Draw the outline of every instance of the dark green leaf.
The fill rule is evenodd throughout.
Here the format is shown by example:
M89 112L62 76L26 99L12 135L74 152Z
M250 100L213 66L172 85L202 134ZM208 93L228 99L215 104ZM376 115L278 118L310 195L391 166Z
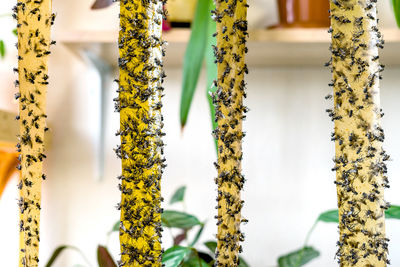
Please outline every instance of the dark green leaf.
M213 263L214 261L213 255L211 255L207 253L199 251L197 251L198 256L202 259L209 264Z
M205 261L194 253L193 253L191 257L183 262L183 267L210 267L210 265Z
M175 202L180 202L184 200L185 190L186 192L186 186L182 186L176 190L172 197L170 201L170 204L177 203Z
M239 257L240 261L238 267L249 267L249 266L245 260L241 257Z
M211 251L211 252L215 254L217 246L217 242L213 241L208 241L203 244Z
M183 212L170 210L167 210L162 213L162 221L163 225L170 228L174 228L189 229L197 225L201 225L201 222L194 216Z
M400 206L398 206L392 205L389 209L385 211L385 217L388 219L400 219Z
M208 24L207 45L205 55L206 60L207 76L207 88L206 92L209 105L212 126L212 130L215 130L217 126L215 119L215 108L213 102L212 94L215 93L216 89L213 85L213 81L217 79L217 66L215 62L215 58L213 48L216 44L216 38L212 36L216 31L216 22L209 16L208 20ZM215 8L214 2L213 0L209 0L209 12ZM217 140L215 138L215 145L217 153L218 154L217 144Z
M207 40L207 31L208 17L210 17L208 1L197 1L196 13L193 21L190 39L185 52L183 68L183 80L180 110L180 118L181 126L184 127L186 123L189 111L200 73L204 58L205 49Z
M3 58L5 57L6 50L4 41L2 40L0 40L0 57Z
M330 210L320 214L317 220L318 221L320 221L330 223L330 222L337 223L339 222L338 215L338 211L337 209L335 210Z
M190 245L192 247L196 244L200 237L202 233L204 228L204 223L200 228L196 234L194 239L193 240Z
M55 261L61 253L63 251L68 248L73 248L73 247L65 245L64 245L57 247L54 251L50 258L45 266L46 267L51 267Z
M183 260L191 251L191 249L186 247L176 246L170 248L165 251L162 257L162 263L165 264L165 267L177 267Z
M318 257L320 253L312 247L304 247L300 249L280 257L279 256L278 263L279 267L297 267L302 266L314 259Z
M97 251L97 258L99 266L100 267L117 267L112 257L108 251L107 248L104 247L99 245Z
M400 0L392 0L394 12L397 24L397 25L400 29Z
M15 29L12 31L15 36L17 36L17 32L18 34L17 29Z

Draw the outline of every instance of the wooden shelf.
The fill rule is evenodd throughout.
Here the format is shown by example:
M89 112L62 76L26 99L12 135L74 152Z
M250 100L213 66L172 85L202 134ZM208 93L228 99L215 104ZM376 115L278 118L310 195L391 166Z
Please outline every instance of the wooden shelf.
M266 42L292 43L330 43L330 36L327 31L327 29L274 29L270 30L254 30L249 32L249 42ZM63 32L56 36L57 42L68 43L116 43L118 36L118 31L71 31L69 32ZM162 34L165 40L171 43L187 43L190 36L190 29L173 29ZM387 43L400 42L400 30L396 29L384 29L383 31L384 38Z
M328 49L330 41L330 36L326 29L274 29L272 30L254 30L249 32L249 42L248 44L249 52L246 58L247 63L252 66L322 66L330 57ZM117 54L117 48L116 44L118 36L118 31L75 31L59 33L56 37L57 41L66 45L74 51L91 46L101 47L102 53L106 60L115 65ZM166 66L173 66L178 67L182 65L185 49L190 36L190 29L173 29L163 34L164 38L168 43L166 57L164 61ZM385 48L381 53L382 63L388 65L400 65L400 30L396 29L384 29L382 31L386 44Z

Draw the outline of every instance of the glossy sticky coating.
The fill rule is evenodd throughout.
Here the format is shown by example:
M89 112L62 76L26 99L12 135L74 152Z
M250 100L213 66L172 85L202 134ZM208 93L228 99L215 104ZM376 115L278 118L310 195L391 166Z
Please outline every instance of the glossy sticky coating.
M120 111L120 129L117 134L121 136L121 144L116 150L117 155L122 161L122 175L118 178L122 181L119 187L121 192L121 203L117 206L121 210L120 239L121 258L119 262L119 266L161 266L162 253L161 244L161 204L162 200L160 191L161 177L164 166L162 133L163 119L161 113L162 82L165 75L162 70L163 43L161 39L163 12L163 2L159 0L140 1L125 0L120 2L119 66L120 73L118 90L119 96L115 100L116 111Z
M383 47L383 41L377 26L377 20L376 1L364 0L331 0L331 10L332 58L331 62L333 77L332 83L334 104L333 108L327 110L335 125L332 139L335 143L336 152L333 171L336 171L336 180L338 200L340 237L337 243L338 247L336 257L341 266L384 266L388 263L387 256L388 240L385 236L385 220L384 211L389 206L384 200L384 188L388 186L387 172L385 162L389 157L382 148L384 134L379 122L382 115L379 101L379 82L383 68L379 63L378 49Z
M248 72L245 60L247 34L247 4L245 0L217 0L213 16L217 24L217 46L214 51L218 72L216 84L217 88L214 98L214 103L216 110L216 118L218 126L214 132L218 145L218 161L216 165L218 176L215 181L218 187L217 206L218 211L217 220L218 229L217 238L217 249L215 266L239 266L239 254L242 249L240 243L245 238L240 229L241 222L245 221L241 216L241 211L243 204L240 194L244 181L241 171L242 150L241 145L244 134L242 130L242 121L247 108L242 104L245 96L245 88L244 75Z
M21 179L19 184L20 196L18 203L20 211L20 251L19 266L27 266L31 267L38 266L39 258L39 230L41 202L41 183L45 177L42 172L42 164L44 157L44 133L47 129L45 121L46 95L48 80L48 59L50 52L50 45L55 43L50 40L50 28L54 21L55 15L51 13L51 0L19 0L14 8L14 17L17 21L18 43L18 68L14 70L19 74L19 79L15 83L19 90L15 97L19 102L19 114L16 119L19 120L20 130L19 142L16 149L20 152L20 164L17 168L21 171Z

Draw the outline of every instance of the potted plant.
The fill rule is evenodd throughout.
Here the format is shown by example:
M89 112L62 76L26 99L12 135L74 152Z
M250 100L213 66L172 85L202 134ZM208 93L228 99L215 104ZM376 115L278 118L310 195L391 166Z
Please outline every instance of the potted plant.
M279 17L280 19L279 24L275 27L286 28L292 28L296 27L305 28L329 27L330 23L329 14L329 0L278 0Z

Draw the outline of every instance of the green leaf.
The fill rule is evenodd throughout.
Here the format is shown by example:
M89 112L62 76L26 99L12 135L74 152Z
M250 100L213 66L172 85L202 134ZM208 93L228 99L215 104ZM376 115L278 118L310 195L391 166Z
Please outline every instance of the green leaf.
M6 50L4 41L2 40L0 40L0 57L3 58L5 57Z
M337 208L336 210L331 210L321 213L318 218L317 221L320 221L330 223L338 223L339 221L338 217L339 217Z
M211 251L211 252L215 254L217 246L217 242L213 241L208 241L203 244Z
M320 221L330 223L330 222L337 223L339 222L339 218L338 211L337 209L335 210L331 210L320 214L317 220L318 221ZM392 205L389 209L385 211L385 215L386 219L400 219L400 206Z
M241 257L239 257L240 261L238 267L249 267L248 263Z
M300 249L280 257L279 256L278 263L279 267L297 267L302 266L314 259L318 257L319 257L320 253L312 247L304 247Z
M200 228L197 232L194 239L193 240L190 245L192 247L196 244L200 237L202 233L204 228L204 224L202 224Z
M191 251L191 249L187 247L177 246L175 246L170 248L165 251L162 257L162 263L165 264L165 267L176 267L180 265L183 260Z
M177 203L175 202L180 202L184 200L185 190L186 192L186 186L182 186L176 190L172 197L170 201L170 204Z
M112 233L113 232L119 232L120 226L120 221L118 221L113 225L112 229L108 232L108 235Z
M393 7L396 21L397 23L397 25L400 29L400 0L392 0Z
M210 267L210 265L205 261L199 257L196 253L192 253L192 255L189 259L184 261L183 263L183 267Z
M207 30L208 18L210 15L209 11L208 0L202 0L197 2L195 17L192 23L190 39L185 52L183 68L183 79L181 99L180 110L180 118L181 126L184 127L186 123L189 111L200 73L203 62L207 38Z
M389 209L385 211L385 215L386 219L400 219L400 206L392 205Z
M17 29L15 29L12 31L15 36L19 35L18 34Z
M99 245L97 251L97 258L99 266L100 267L117 267L112 257L108 251L106 247L102 246Z
M189 229L197 225L202 225L202 223L194 216L183 212L170 210L167 210L162 213L162 223L165 227L174 228Z
M216 22L209 16L208 20L208 24L207 45L205 55L206 60L207 76L207 86L206 90L207 98L209 105L212 126L212 130L215 130L217 128L217 124L215 120L215 108L213 102L212 94L216 91L217 87L213 87L213 81L217 79L217 66L215 62L215 58L213 49L213 45L216 46L216 38L212 36L216 31ZM215 9L214 1L209 0L209 11ZM218 155L218 148L217 141L218 140L214 139L215 143L215 147Z

